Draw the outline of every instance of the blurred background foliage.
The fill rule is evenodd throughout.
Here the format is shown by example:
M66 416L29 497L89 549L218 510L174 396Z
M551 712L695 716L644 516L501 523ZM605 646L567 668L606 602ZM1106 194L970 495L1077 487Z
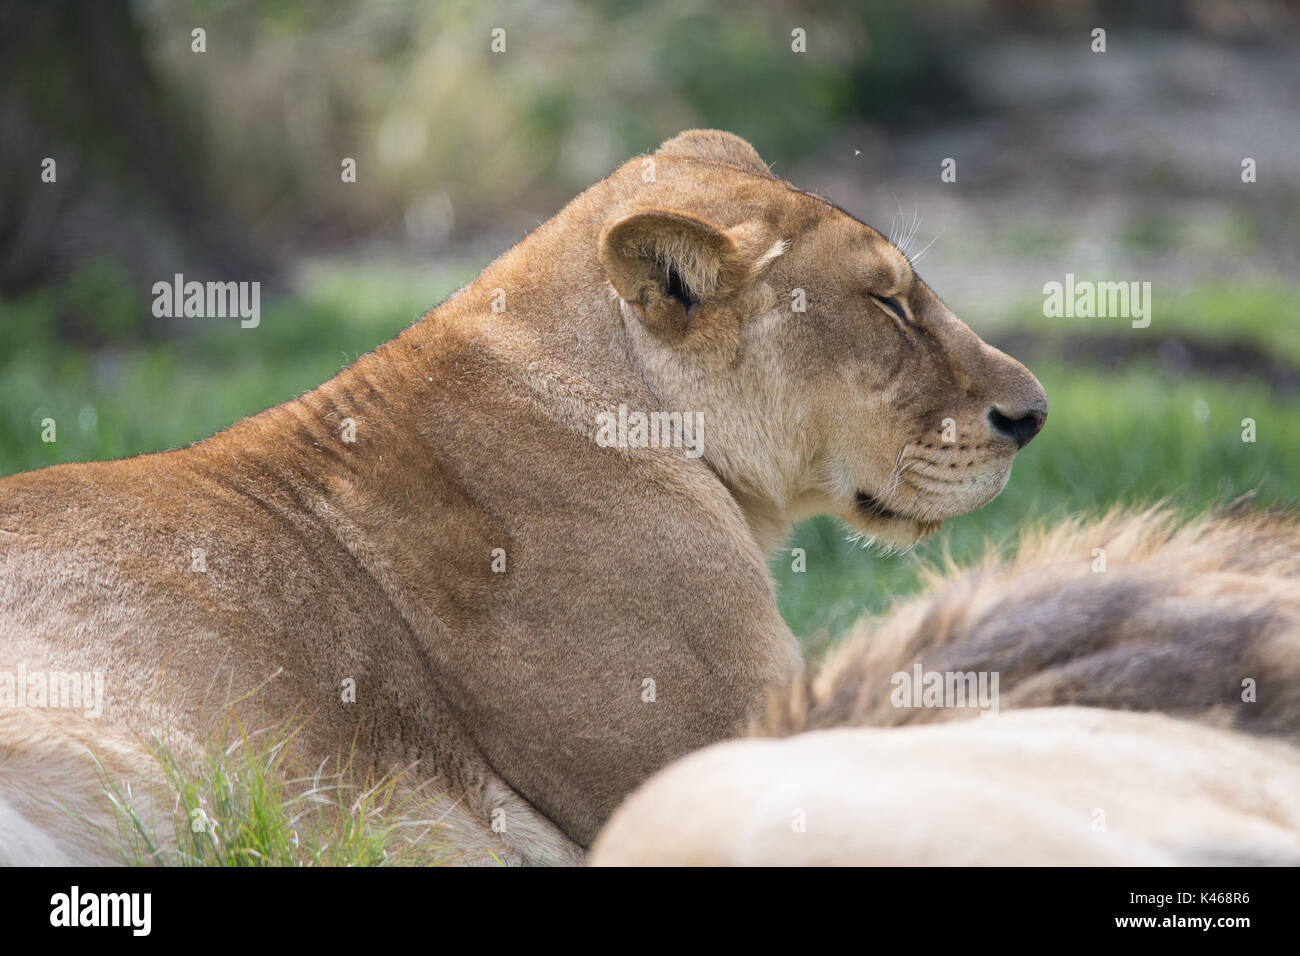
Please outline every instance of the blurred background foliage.
M885 0L866 2L472 0L296 3L284 0L50 0L0 5L0 475L62 461L120 456L185 444L315 384L408 324L595 179L688 126L718 126L746 136L777 171L885 230L917 224L920 274L983 336L1031 364L1053 401L1048 429L1020 458L1004 495L909 555L879 557L855 545L828 519L803 524L789 544L808 550L808 572L793 573L788 553L774 560L784 613L811 648L832 640L855 615L914 588L917 562L1009 541L1022 519L1167 496L1190 510L1248 493L1268 502L1292 500L1300 467L1300 31L1296 0L1062 0ZM225 320L155 320L150 286L179 272L190 278L264 282L262 325L251 331ZM1081 279L1153 282L1153 325L1133 330L1125 320L1049 319L1042 315L1042 285L1072 271ZM58 160L58 182L40 182L42 158ZM957 183L939 181L942 158L957 159ZM58 421L58 442L40 442L41 421ZM1091 51L1091 30L1107 29L1107 53ZM1242 183L1241 160L1258 162L1258 182ZM340 181L343 158L357 160L357 182ZM1240 421L1257 421L1258 441L1242 443ZM791 51L793 29L805 31L807 53ZM491 51L493 29L505 29L505 52ZM206 52L193 52L193 29L205 30Z
M549 207L562 202L632 154L654 148L667 130L718 124L763 141L774 160L814 153L846 118L861 114L906 119L916 96L900 100L899 91L915 85L928 110L955 107L960 88L945 80L944 43L927 41L923 6L895 0L872 4L763 4L677 0L652 4L611 0L603 3L451 0L434 4L409 0L367 6L330 0L321 4L207 2L150 6L153 35L174 38L157 46L161 64L181 85L187 98L221 117L215 162L236 188L229 203L269 230L303 240L328 240L389 227L439 239L456 221L507 215L521 203ZM219 86L195 66L185 27L202 21L239 62ZM364 192L336 189L337 167L322 158L352 155L373 187ZM268 128L278 134L271 164L253 176L238 174ZM787 56L792 23L812 33L819 48L817 57ZM504 30L505 51L493 53L488 40L496 27Z

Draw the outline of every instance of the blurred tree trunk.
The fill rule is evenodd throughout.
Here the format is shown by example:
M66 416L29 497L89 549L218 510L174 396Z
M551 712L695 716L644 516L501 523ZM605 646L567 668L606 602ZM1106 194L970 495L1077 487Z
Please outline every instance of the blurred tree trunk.
M197 279L272 280L272 266L227 219L208 178L202 122L186 112L160 81L146 55L146 37L127 0L6 2L0 8L0 295L12 295L43 285L55 284L82 262L109 260L148 296L151 284L180 272ZM56 161L57 182L42 182L42 163L47 157Z

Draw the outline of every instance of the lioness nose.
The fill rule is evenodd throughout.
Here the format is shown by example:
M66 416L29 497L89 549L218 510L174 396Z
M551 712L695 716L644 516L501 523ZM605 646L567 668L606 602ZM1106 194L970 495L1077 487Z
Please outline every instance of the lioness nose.
M987 419L994 432L1010 438L1016 442L1018 448L1022 448L1041 431L1047 416L1046 403L1039 406L1005 412L997 406L990 406L987 412Z

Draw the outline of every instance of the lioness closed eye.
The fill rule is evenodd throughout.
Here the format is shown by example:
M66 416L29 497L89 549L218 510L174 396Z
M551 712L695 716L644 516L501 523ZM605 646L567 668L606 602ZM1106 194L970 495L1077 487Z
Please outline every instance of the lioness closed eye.
M885 543L904 544L998 494L1016 453L1043 425L1047 399L1035 378L956 319L881 235L824 200L771 175L750 145L725 132L687 131L655 152L652 177L636 159L593 186L412 327L304 396L251 417L192 447L114 462L62 465L0 481L0 673L103 673L103 711L0 707L0 859L45 862L110 859L94 834L113 830L109 813L70 827L52 806L94 807L103 782L87 748L140 794L150 761L129 742L155 731L183 750L202 748L231 707L252 728L308 716L294 744L312 764L355 747L354 761L380 770L413 765L528 861L575 861L625 794L671 759L739 731L768 688L798 667L797 646L777 610L765 562L796 520L822 511Z

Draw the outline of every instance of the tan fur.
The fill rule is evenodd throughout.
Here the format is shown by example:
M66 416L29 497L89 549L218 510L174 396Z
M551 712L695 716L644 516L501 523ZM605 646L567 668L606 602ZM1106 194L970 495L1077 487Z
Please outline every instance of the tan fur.
M770 174L749 144L720 131L691 131L590 188L424 318L320 387L188 448L114 462L64 465L0 480L0 669L103 671L108 699L104 717L83 732L161 734L188 753L201 750L232 709L249 728L305 719L298 750L308 764L356 749L355 762L382 770L416 765L486 825L497 808L504 841L532 862L573 862L628 791L675 757L738 732L759 708L765 688L797 670L797 647L778 612L764 561L797 519L822 510L883 541L904 543L992 498L1005 483L1018 443L990 424L990 413L1043 420L1043 390L1022 366L979 341L911 271L906 259L873 229ZM681 448L599 447L597 417L620 408L704 414L704 457L687 458ZM20 762L0 763L0 780L11 793L42 786ZM904 299L908 316L893 319L875 296ZM343 680L356 681L356 703L342 702ZM806 295L806 312L790 311L796 289ZM950 417L960 440L939 440ZM505 572L493 571L495 549L504 551Z
M778 740L748 740L714 745L679 761L647 782L617 811L590 853L592 865L822 865L975 866L1300 864L1300 755L1295 748L1156 714L1135 714L1087 708L1045 708L1011 712L995 719L890 728L841 728L816 731Z
M1014 558L1000 561L993 552L977 567L930 574L928 591L878 618L866 618L820 668L771 698L767 715L754 730L760 735L779 735L832 726L880 726L974 717L976 708L898 708L890 702L891 676L921 664L926 671L999 672L1001 709L1071 704L1129 710L1152 710L1300 742L1300 524L1293 515L1273 512L1208 515L1187 522L1159 508L1138 512L1115 511L1096 521L1067 521L1046 530L1025 532ZM1247 679L1258 685L1255 702L1242 701ZM1106 570L1097 563L1103 550Z
M68 711L0 707L0 842L0 865L61 865L122 863L123 858L118 823L129 810L145 821L164 818L157 835L164 840L173 832L162 770L139 742L116 728L105 728ZM104 797L108 786L117 787L122 802L120 815Z
M785 739L723 743L685 759L648 781L617 813L592 851L596 863L975 864L1101 864L1300 863L1300 670L1300 525L1293 514L1237 512L1184 521L1162 508L1026 532L1014 557L930 574L926 591L878 618L866 618L820 668L773 694L752 735ZM892 675L913 673L915 665L932 672L998 672L1000 683L997 715L982 717L980 707L899 707ZM806 833L790 829L795 808L809 818Z

